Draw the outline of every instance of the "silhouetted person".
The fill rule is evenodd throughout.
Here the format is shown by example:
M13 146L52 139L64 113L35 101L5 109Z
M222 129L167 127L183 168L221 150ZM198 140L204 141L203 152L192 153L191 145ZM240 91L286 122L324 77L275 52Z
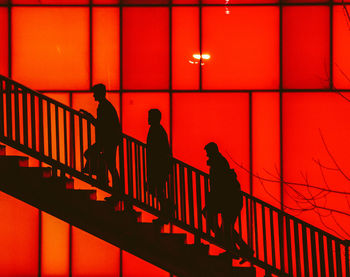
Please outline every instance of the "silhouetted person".
M168 137L166 132L160 123L161 119L161 112L157 109L151 109L148 113L148 123L150 126L147 137L147 149L146 153L147 169L147 184L149 193L156 197L160 204L161 216L153 222L160 224L166 224L169 220L169 212L170 206L169 202L166 198L166 183L169 175L171 162L170 155L170 149L168 141Z
M224 253L224 254L234 258L251 256L253 252L237 233L234 229L234 226L243 206L243 200L239 182L238 183L236 172L230 168L228 161L222 155L218 149L218 147L215 143L211 142L204 147L207 153L208 159L207 163L210 168L210 192L208 196L206 208L207 218L210 227L218 238L222 238L224 243L230 251ZM218 216L220 213L222 217L222 225L220 229L218 223ZM239 251L236 245L236 243L239 247ZM229 252L232 251L233 255Z
M114 107L106 98L106 87L102 84L97 84L92 87L93 97L99 104L97 110L97 117L96 119L89 113L83 110L80 110L91 118L95 126L95 132L96 142L95 146L98 153L101 153L101 155L106 164L107 168L111 175L112 179L112 190L113 192L111 197L107 197L106 200L115 200L119 199L121 187L119 175L116 168L116 153L118 145L120 145L122 141L122 134L118 114ZM103 182L102 172L97 175L98 181Z

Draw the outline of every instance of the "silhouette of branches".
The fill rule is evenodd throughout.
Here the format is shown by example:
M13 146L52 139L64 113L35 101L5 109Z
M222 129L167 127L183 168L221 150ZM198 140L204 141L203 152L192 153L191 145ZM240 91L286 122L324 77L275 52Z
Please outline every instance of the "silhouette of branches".
M327 153L334 165L334 167L324 165L317 159L312 159L318 167L323 181L324 187L313 185L311 185L307 174L300 173L304 182L294 182L286 180L281 180L279 171L276 168L276 174L274 174L265 169L264 170L268 177L263 177L256 173L252 172L244 166L236 161L229 155L228 156L234 164L258 180L267 195L286 209L293 211L298 217L302 212L311 211L315 212L324 228L331 231L339 237L344 238L342 234L327 224L324 219L328 217L332 218L335 224L346 237L350 237L350 235L338 221L334 215L340 215L350 217L350 213L345 211L327 206L327 197L331 194L344 195L350 208L350 202L348 198L350 191L344 191L331 189L328 180L327 180L325 171L335 171L340 173L346 180L350 180L348 176L337 162L326 143L325 139L321 131L319 130L322 142ZM266 186L265 182L272 183L280 183L287 188L289 188L283 192L296 203L294 207L280 202L282 201L273 195ZM299 188L305 188L302 192L297 189Z

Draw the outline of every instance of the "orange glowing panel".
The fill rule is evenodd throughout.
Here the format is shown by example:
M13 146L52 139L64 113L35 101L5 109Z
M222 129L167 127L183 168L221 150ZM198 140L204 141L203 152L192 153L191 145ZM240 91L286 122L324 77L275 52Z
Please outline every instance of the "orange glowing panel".
M119 12L119 8L104 8L101 7L97 8L93 8L93 28L92 32L93 44L93 83L105 83L107 90L115 90L119 89Z
M128 7L123 9L123 89L169 89L169 9L161 7L152 7L132 8Z
M252 151L253 185L253 195L279 208L280 208L280 135L280 97L279 93L266 93L256 92L252 94Z
M119 261L120 249L92 235L72 226L72 277L78 277L101 276L112 277L119 276Z
M249 174L245 171L249 169L249 93L175 93L173 97L173 152L175 157L195 167L208 172L207 157L204 148L207 143L212 142L217 143L219 150L228 161L231 167L235 169L242 187L246 192L249 188Z
M199 4L199 0L172 0L172 3L175 4Z
M44 5L42 4L49 5L77 5L75 4L83 5L87 5L89 4L89 0L12 0L12 3L15 4L31 4Z
M89 9L78 7L65 8L47 7L14 7L12 20L13 38L13 78L29 87L36 89L56 90L77 89L88 89L89 83Z
M169 277L169 273L143 260L127 252L124 251L122 252L123 256L123 277Z
M0 41L2 42L0 45L0 75L3 75L8 76L8 9L6 8L0 8Z
M58 219L48 214L43 212L42 215L42 261L41 274L43 277L56 276L69 276L69 225L65 222Z
M334 211L330 213L329 208L342 212L349 210L348 198L341 192L350 192L347 177L350 171L350 166L348 159L350 152L348 145L348 139L350 135L350 130L346 127L350 119L349 110L349 102L336 93L323 93L286 93L283 97L283 170L286 183L284 189L284 202L288 213L296 214L302 219L313 225L317 226L341 237L346 235L343 230L349 230L350 226L349 217ZM342 95L350 100L350 92ZM309 211L301 211L306 209Z
M223 11L226 15L230 15L231 13L231 9L235 9L235 7L229 6L231 4L235 4L239 3L246 4L250 4L269 3L278 3L278 0L202 0L202 3L205 4L216 4L225 5L221 7Z
M329 7L325 6L289 6L283 8L283 87L288 89L297 88L309 88L316 89L329 87L329 66L330 62L329 25Z
M123 132L139 140L146 142L147 135L149 127L148 122L148 111L154 108L159 109L162 115L161 123L168 135L168 139L170 135L169 131L170 121L169 94L167 93L123 93Z
M277 89L279 85L279 7L243 7L239 6L231 9L231 15L226 15L223 11L223 7L203 7L202 29L203 39L203 54L211 54L211 59L202 64L203 78L203 88L206 89Z
M93 4L101 4L105 5L112 4L118 4L121 2L118 0L92 0Z
M350 88L350 55L349 50L347 46L350 42L349 29L349 20L346 15L345 8L350 12L350 5L344 6L334 6L333 11L333 69L334 69L333 73L334 87L340 89L346 89Z
M173 28L172 33L172 71L173 89L199 89L199 61L194 58L192 54L199 53L199 9L191 7L183 8L185 7L174 7L172 17L173 22L172 23Z
M170 0L123 0L123 4L130 5L145 5L150 5L155 4L153 5L162 4L169 4Z
M3 251L0 251L0 261L1 275L9 277L26 276L37 276L38 274L39 240L38 242L39 211L35 208L4 193L0 192L0 205L1 213L0 218L2 226L0 233L0 244Z

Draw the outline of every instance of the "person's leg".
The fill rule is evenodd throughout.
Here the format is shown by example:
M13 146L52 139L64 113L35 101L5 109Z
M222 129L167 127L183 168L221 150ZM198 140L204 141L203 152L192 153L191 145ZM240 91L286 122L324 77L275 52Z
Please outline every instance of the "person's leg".
M236 229L232 228L231 234L232 240L232 244L234 248L238 253L238 254L242 259L240 262L241 264L247 261L247 258L253 256L254 252L249 246L241 237L235 230ZM231 221L233 222L232 226L234 226L235 223L240 213L240 208L234 215L233 213L233 217ZM237 245L238 245L239 249L238 251Z
M209 206L207 209L207 215L206 220L207 218L209 228L214 232L216 238L221 238L222 233L221 232L221 228L219 227L218 218L218 211L216 208Z
M103 154L106 162L107 168L111 175L112 181L112 196L117 199L120 193L120 178L116 168L116 147L110 147L108 150L107 148Z
M166 196L165 185L166 187L165 179L161 176L154 176L155 184L155 186L156 198L159 204L160 208L160 215L158 219L154 220L154 223L162 224L166 224L170 221L169 220L167 209Z

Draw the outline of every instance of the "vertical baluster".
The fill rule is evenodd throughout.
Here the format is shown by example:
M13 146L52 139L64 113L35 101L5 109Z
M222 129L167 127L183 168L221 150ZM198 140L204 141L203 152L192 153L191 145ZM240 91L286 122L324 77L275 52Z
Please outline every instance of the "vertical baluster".
M175 202L174 197L174 193L175 193L174 189L173 176L173 172L172 167L173 169L173 161L171 158L170 165L170 171L167 179L168 193L168 198L170 202L170 205L172 205L172 210L173 210ZM171 217L172 219L174 218L174 214L172 211Z
M89 149L92 144L91 141L92 140L91 137L91 132L92 134L91 129L91 122L90 122L87 120L86 119L87 123L87 139L88 147ZM121 150L120 151L121 146L120 145L119 150L120 152Z
M242 238L242 217L241 213L239 213L238 220L239 232L239 234Z
M78 116L79 122L79 129L80 147L80 165L81 171L84 167L84 155L83 157L84 151L84 139L83 124L83 120L82 115L80 115Z
M48 100L47 102L47 121L48 127L47 125L48 139L48 153L50 158L52 158L52 130L51 113L51 104Z
M174 189L174 200L176 209L175 210L175 216L178 221L180 217L179 212L179 205L178 196L179 186L178 182L177 167L178 167L176 162L174 160L173 167L173 171Z
M199 235L198 233L196 237L195 235L195 243L200 243L200 234L203 233L202 214L202 210L201 191L201 187L200 176L199 172L195 172L196 187L197 205L197 215L198 227Z
M287 216L285 216L286 228L285 226L286 234L287 252L288 270L288 272L290 276L294 276L293 271L293 262L292 257L293 257L292 253L291 238L291 233L290 218Z
M138 186L138 198L142 203L142 184L141 167L141 150L142 150L140 145L137 145L137 149L136 147L137 153L137 157L136 155L137 161L137 166L136 168L137 172ZM167 185L166 183L165 186Z
M328 236L327 239L327 248L328 258L329 272L329 276L331 277L335 276L334 265L333 248L332 241Z
M194 203L193 184L193 174L192 170L188 168L187 170L188 194L189 212L189 222L191 227L195 227L194 224Z
M250 215L251 215L249 207L250 207L249 202L250 201L251 201L247 196L246 198L246 226L247 230L248 244L252 249L253 247L251 238L251 234L252 226L250 226L251 221L250 219Z
M91 130L91 122L85 119L87 126L87 148L88 150L91 146L92 145L91 138L92 131ZM125 182L124 181L122 177L122 175L120 175L120 176L121 183ZM120 146L119 149L119 157L120 155L120 151L122 151ZM89 171L89 173L90 178L92 174ZM120 174L122 174L121 171Z
M128 179L128 193L130 200L133 198L133 176L132 159L132 144L130 140L127 140L127 161Z
M205 206L207 210L208 208L207 204L208 206L209 189L209 179L206 175L204 178L204 182L205 198ZM210 227L208 218L208 214L207 212L206 221L206 233L209 234L210 234Z
M12 105L11 90L11 86L9 82L7 82L6 85L6 109L7 127L7 136L11 141L13 137L12 130Z
M316 255L317 250L316 249L316 244L315 233L314 231L310 229L310 233L311 247L311 254L312 262L313 276L318 276L317 256Z
M143 191L144 201L148 206L149 204L149 203L147 195L147 186L148 186L147 182L146 161L146 148L144 147L142 147L142 162L143 174L143 178L144 189Z
M1 137L4 136L4 107L3 103L4 95L4 88L5 82L2 80L0 80L0 135Z
M264 258L264 262L267 263L268 263L267 244L266 226L265 207L262 205L261 205L262 215L263 232L263 246Z
M35 98L33 94L30 95L31 109L31 128L32 144L32 148L35 152L36 150L36 115L35 102Z
M43 101L41 97L38 97L38 101L39 117L39 151L42 155L46 154L44 152L44 132L43 115Z
M136 143L133 141L131 141L131 171L133 182L133 189L132 187L133 194L133 198L136 199L137 199L137 189L138 183L137 185L138 180L137 175L137 171L136 154Z
M135 187L135 195L137 200L138 198L138 180L137 163L137 147L136 143L133 142L132 149L133 147L133 166L132 166L134 170L135 174L133 175L134 179Z
M125 159L124 152L124 138L123 136L121 142L119 145L119 173L122 187L120 188L123 193L125 194L126 192L126 183L125 172L124 163ZM90 136L90 144L91 142L91 134ZM88 123L88 127L90 125L89 121ZM91 132L91 127L90 130ZM89 141L89 138L88 139Z
M134 162L135 169L135 173L136 191L136 196L137 200L141 201L141 186L140 179L141 181L140 174L141 176L140 167L140 160L139 147L135 142L134 145L134 150L135 164Z
M186 215L186 200L185 181L185 173L183 165L179 165L180 189L180 193L181 211L181 218L182 222L186 223L187 222Z
M325 260L324 242L324 237L322 233L318 232L318 236L319 252L320 270L320 276L322 277L326 277Z
M15 86L14 89L14 99L15 117L15 141L18 143L20 143L20 121L19 104L19 91L17 86Z
M337 277L341 277L343 276L342 273L342 269L341 256L341 252L340 245L339 241L335 241L335 253L336 263L336 267Z
M299 229L299 225L295 220L294 222L294 240L295 252L296 270L296 276L299 277L301 276L301 264L300 247Z
M257 216L257 212L256 201L252 200L253 205L254 221L254 228L251 228L254 230L255 238L255 246L256 258L259 259L259 246L258 229L259 229L258 225Z
M349 250L349 241L347 240L344 245L345 245L345 257L346 273L346 277L350 277L350 261L349 257L350 259Z
M65 109L63 109L63 113L64 129L64 151L65 163L68 167L69 156L68 158L68 136L67 131L68 127L67 120L67 110Z
M275 238L274 231L275 233L274 224L273 210L271 208L269 209L270 215L270 227L271 243L272 261L273 268L274 267L276 267L276 253Z
M278 225L279 239L280 257L281 267L281 271L285 271L285 267L284 250L284 228L283 215L280 213L278 213Z
M28 146L28 135L29 137L28 130L28 103L27 99L28 95L26 91L27 90L22 90L22 108L23 126L23 138L24 144L27 148Z
M56 151L57 161L60 162L60 134L59 121L60 123L59 116L59 109L58 105L55 105L55 121L56 139Z
M306 225L302 225L302 236L303 248L304 266L303 264L304 270L304 276L306 277L310 276L309 271L309 265L308 248L307 231L307 230L305 226Z
M75 153L76 155L75 138L75 127L74 114L72 113L70 113L70 150L70 167L76 169L76 160Z

